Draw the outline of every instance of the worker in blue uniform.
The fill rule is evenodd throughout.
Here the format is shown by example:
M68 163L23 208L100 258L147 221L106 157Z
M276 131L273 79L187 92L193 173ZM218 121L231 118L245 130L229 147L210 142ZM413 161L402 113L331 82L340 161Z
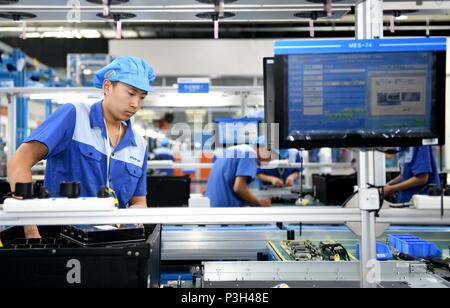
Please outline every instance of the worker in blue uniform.
M146 188L147 144L141 135L133 128L130 119L143 105L146 97L155 79L155 74L152 68L141 59L133 57L119 57L98 72L94 78L94 86L103 89L104 99L92 105L82 103L62 105L22 143L8 165L8 177L13 191L17 182L32 182L31 168L42 159L46 159L45 184L53 197L58 195L60 182L80 182L80 192L82 197L95 197L101 186L106 186L115 191L120 208L146 208ZM40 234L36 226L25 227L25 237L30 238L39 238Z
M428 185L433 184L440 190L440 182L438 169L432 149L430 146L422 146L418 147L410 147L400 148L399 153L399 161L401 172L399 176L388 183L384 188L384 195L388 196L398 192L397 203L403 203L410 202L414 194L428 194Z
M257 170L258 163L262 161L270 161L270 153L265 148L264 138L259 138L257 142L256 148L245 144L231 147L216 155L208 180L205 194L210 200L211 207L241 207L246 205L255 206L267 207L271 206L271 200L267 198L258 199L249 189L248 184L255 179Z
M263 183L267 183L275 187L281 187L286 186L293 187L295 182L299 177L301 172L301 168L284 168L264 169L258 168L257 174L257 178L263 182ZM283 149L279 151L279 155L280 159L287 159L291 163L301 163L302 159L298 150L294 149Z
M158 145L158 146L153 152L154 156L152 160L175 161L175 157L173 152L170 148L170 140L167 138L162 138L157 141ZM156 169L157 173L161 175L172 176L173 174L173 169Z

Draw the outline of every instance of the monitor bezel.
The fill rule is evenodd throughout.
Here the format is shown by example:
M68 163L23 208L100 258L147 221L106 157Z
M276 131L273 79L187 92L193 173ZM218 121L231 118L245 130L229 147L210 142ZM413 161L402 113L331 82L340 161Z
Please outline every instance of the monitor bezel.
M272 124L276 123L275 116L275 111L276 109L275 104L276 100L275 89L275 57L264 57L263 60L263 73L264 95L264 116L265 114L264 123L269 125L267 128L265 134L266 132L267 147L269 150L278 142L275 142L273 137L278 137L276 136L272 136L272 130L269 126ZM269 92L269 86L271 88Z
M357 135L348 135L347 139L342 138L343 134L331 134L326 137L314 140L287 140L289 123L288 110L288 97L287 88L283 85L287 84L288 76L286 61L288 60L289 55L275 55L275 122L280 124L279 131L279 144L281 148L296 148L309 149L325 147L336 148L363 148L386 147L395 147L400 146L404 147L428 145L445 145L445 122L446 56L446 51L431 51L436 54L435 72L436 92L434 93L435 97L433 101L432 112L433 119L431 130L434 136L426 137L393 137L389 138L381 137L367 138ZM437 139L437 142L429 142L433 139Z

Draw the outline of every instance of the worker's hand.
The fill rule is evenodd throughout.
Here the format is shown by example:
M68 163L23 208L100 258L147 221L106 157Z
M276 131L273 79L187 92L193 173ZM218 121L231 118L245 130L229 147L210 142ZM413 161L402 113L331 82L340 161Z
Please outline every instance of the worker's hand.
M264 207L271 207L272 204L271 199L267 198L261 198L263 199L259 199L259 206Z
M288 176L285 183L286 185L286 186L290 187L294 186L295 180L297 179L297 175L293 174L289 176Z
M146 205L134 204L136 205L132 205L127 208L129 209L147 209L147 206Z
M26 227L24 228L25 238L28 239L40 239L42 238L37 227Z
M384 197L387 197L394 194L395 192L394 187L388 184L384 186Z
M284 184L282 180L276 177L273 177L271 180L271 184L275 187L283 187Z

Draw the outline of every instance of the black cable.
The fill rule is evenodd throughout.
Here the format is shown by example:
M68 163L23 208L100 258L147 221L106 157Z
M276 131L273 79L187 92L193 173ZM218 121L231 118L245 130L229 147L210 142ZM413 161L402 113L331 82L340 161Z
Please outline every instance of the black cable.
M303 181L302 179L304 172L303 157L301 157L301 151L299 151L299 153L301 160L301 171L299 175L300 187L299 194L299 198L302 199L303 193Z
M379 217L379 212L381 211L384 201L384 186L377 186L370 183L367 183L367 184L369 188L373 188L378 190L379 198L379 206L378 210L375 210L375 216L378 217Z
M379 152L390 155L395 155L399 153L401 152L395 149L388 149L386 150L378 148L373 149L378 152Z
M300 181L300 193L302 197L303 194L303 179L302 179L304 172L304 162L302 157L301 162L301 166Z
M322 251L327 251L329 259L330 259L332 255L339 255L341 258L342 256L344 260L349 261L351 260L347 250L346 249L343 245L338 243L336 244L330 244L320 243L320 244ZM340 253L335 249L338 248L342 249L343 254Z
M381 211L384 201L384 185L379 191L379 197L380 203L379 208L375 213L375 217L379 217L379 212Z
M346 207L346 206L355 195L358 194L358 190L354 192L353 191L352 195L345 200L342 206L343 208Z
M443 218L444 214L444 189L443 185L444 185L443 177L441 175L440 177L440 181L442 181L441 186L441 218ZM440 157L440 169L441 173L439 174L443 175L443 148L441 144L439 153Z
M9 192L0 199L0 204L4 204L4 201L8 198L13 196L13 192Z

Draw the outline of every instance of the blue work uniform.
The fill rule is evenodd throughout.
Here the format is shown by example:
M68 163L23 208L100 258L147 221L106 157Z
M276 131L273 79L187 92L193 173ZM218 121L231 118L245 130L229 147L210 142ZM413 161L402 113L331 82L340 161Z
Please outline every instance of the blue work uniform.
M102 101L92 105L86 104L66 104L61 106L23 142L37 141L47 146L48 150L45 178L45 184L49 189L52 196L58 196L60 182L64 181L69 182L75 181L80 182L81 197L95 197L100 187L107 184L107 162L106 131L102 108ZM131 121L128 120L125 134L116 148L111 148L110 173L110 187L116 192L120 208L126 208L130 200L135 196L146 196L147 143L132 127Z
M402 203L409 202L414 194L428 194L428 184L436 184L439 190L440 188L440 183L439 174L434 155L430 146L422 146L420 147L413 147L404 149L400 155L401 181L405 181L415 176L426 173L429 173L429 179L427 184L423 186L419 186L404 190L399 192L397 199L397 203Z
M263 174L269 176L273 176L283 180L284 183L288 177L292 174L296 172L302 172L301 168L282 168L266 169L262 169L258 168L257 174ZM280 158L283 159L288 159L290 163L294 162L297 163L301 163L302 159L298 150L292 149L287 150L289 151L280 151Z
M168 148L162 147L161 147L154 150L154 156L153 160L166 160L175 161L175 157L174 156L173 151ZM156 169L159 173L163 173L168 176L172 176L173 174L173 169Z
M251 182L256 177L257 167L257 155L254 149L246 145L241 145L228 148L224 151L224 155L217 156L212 167L211 172L209 176L205 195L210 199L211 207L240 207L245 205L245 201L240 198L234 191L233 189L236 177L247 177L247 183Z

